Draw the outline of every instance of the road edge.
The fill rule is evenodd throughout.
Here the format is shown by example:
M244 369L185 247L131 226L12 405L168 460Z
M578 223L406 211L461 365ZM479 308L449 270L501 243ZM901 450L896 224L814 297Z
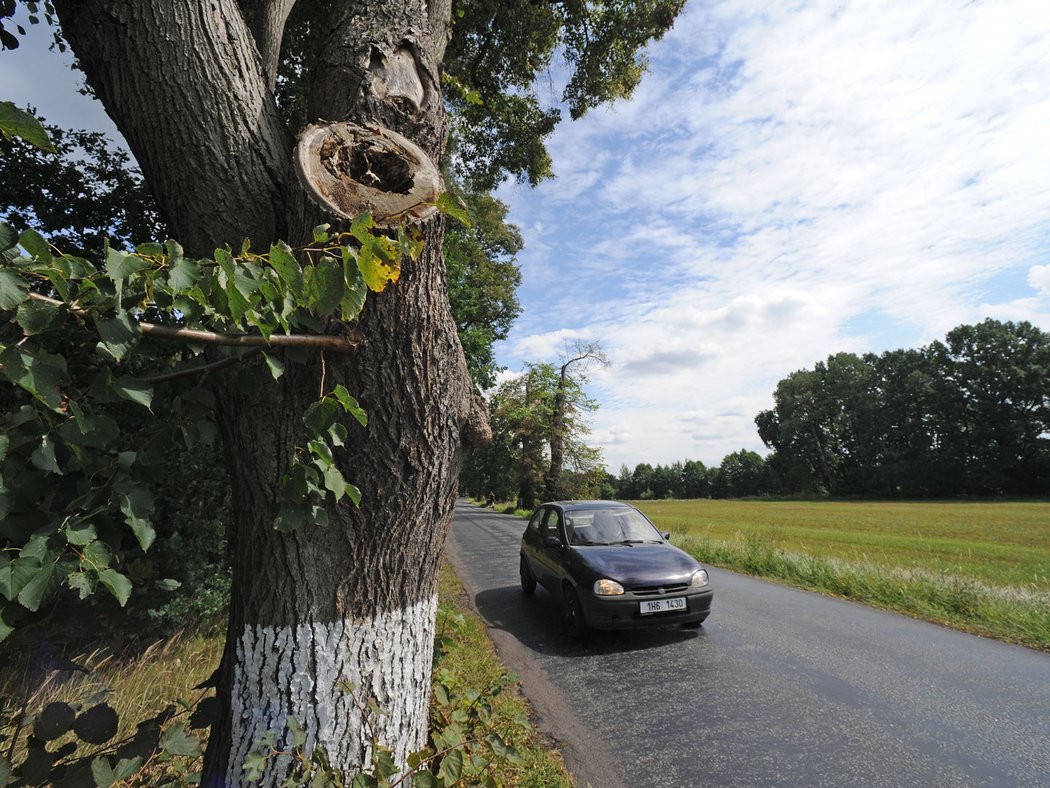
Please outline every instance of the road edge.
M452 528L449 532L445 545L445 556L464 587L470 607L485 623L486 632L493 645L500 660L517 675L522 692L534 711L538 728L555 741L560 749L567 769L580 786L599 786L603 788L626 788L625 784L612 766L613 758L562 698L558 689L517 639L505 631L491 626L477 608L475 601L479 589L460 551ZM461 501L458 505L469 506L494 518L505 518L521 522L520 518L501 514Z

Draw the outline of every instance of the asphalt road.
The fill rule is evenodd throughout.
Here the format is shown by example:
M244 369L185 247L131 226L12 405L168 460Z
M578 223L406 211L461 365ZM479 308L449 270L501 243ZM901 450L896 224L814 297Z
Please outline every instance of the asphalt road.
M507 664L517 673L545 728L557 739L578 782L602 788L648 786L1050 786L1050 656L843 601L715 569L710 571L715 595L711 616L699 632L673 629L593 633L583 641L574 640L562 625L560 601L541 588L530 598L518 586L518 547L524 522L460 502L448 543L449 555Z

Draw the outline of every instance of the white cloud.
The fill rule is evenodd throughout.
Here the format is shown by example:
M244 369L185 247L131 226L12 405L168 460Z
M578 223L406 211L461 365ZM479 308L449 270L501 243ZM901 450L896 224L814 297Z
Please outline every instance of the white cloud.
M1050 147L1043 142L1050 124L1050 5L1018 0L984 4L940 0L889 6L882 2L728 2L692 5L652 55L653 68L631 102L598 111L557 131L551 146L556 171L568 173L572 209L556 201L558 181L511 195L512 220L545 224L542 239L525 230L527 244L544 243L535 279L528 250L523 258L525 318L512 336L513 363L558 351L561 328L603 340L617 366L594 377L603 408L595 415L595 440L604 443L609 463L668 462L688 456L711 462L740 447L760 448L752 419L769 404L777 379L838 351L864 352L925 343L959 324L985 318L1026 319L1050 329L1050 266L1031 264L1050 257ZM864 316L864 332L850 328L852 320Z
M1027 280L1031 287L1044 296L1050 296L1050 265L1044 265L1040 266L1032 266L1029 271Z

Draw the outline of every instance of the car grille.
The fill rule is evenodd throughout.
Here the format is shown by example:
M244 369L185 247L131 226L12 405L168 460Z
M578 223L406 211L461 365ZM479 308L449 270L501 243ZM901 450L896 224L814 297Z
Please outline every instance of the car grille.
M638 596L656 596L675 593L679 593L685 591L689 586L686 582L679 584L659 586L642 587L631 589L632 593Z

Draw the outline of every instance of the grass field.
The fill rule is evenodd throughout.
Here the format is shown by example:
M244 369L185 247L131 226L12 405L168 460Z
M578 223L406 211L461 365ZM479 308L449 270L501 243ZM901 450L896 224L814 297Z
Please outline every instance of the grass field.
M671 531L675 542L707 562L862 601L993 637L1050 650L1050 502L891 502L698 500L690 501L634 501L661 529Z

